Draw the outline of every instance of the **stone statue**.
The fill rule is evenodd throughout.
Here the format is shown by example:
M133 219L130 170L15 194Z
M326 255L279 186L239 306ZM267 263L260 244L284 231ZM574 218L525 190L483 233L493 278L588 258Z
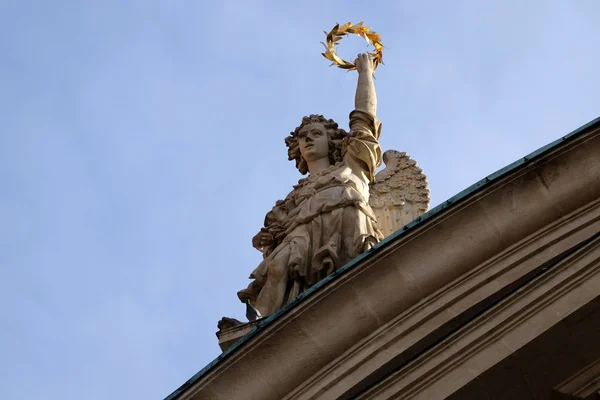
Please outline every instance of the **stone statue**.
M339 128L337 123L320 115L311 115L302 119L302 123L285 140L290 160L294 160L301 174L310 174L307 178L300 179L284 200L279 200L265 218L264 226L252 241L254 247L263 253L263 260L249 277L253 280L247 288L237 293L240 300L248 305L250 320L272 314L295 297L363 252L369 249L384 237L427 210L429 203L429 193L425 177L415 163L403 153L388 151L384 156L387 167L376 176L376 170L381 163L381 151L378 141L382 125L376 116L377 101L373 79L373 61L368 54L360 54L355 62L359 74L355 100L355 110L350 113L350 133ZM369 198L376 201L370 205Z

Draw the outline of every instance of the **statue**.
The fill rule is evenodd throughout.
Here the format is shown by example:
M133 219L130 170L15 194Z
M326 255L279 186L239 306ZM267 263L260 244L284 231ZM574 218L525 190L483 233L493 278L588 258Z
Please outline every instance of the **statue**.
M238 292L238 298L248 306L247 316L251 320L272 314L295 297L363 252L368 250L384 237L427 210L429 203L429 193L425 177L414 161L403 153L388 151L384 156L387 167L376 176L376 169L381 165L381 150L378 141L382 126L376 116L377 102L373 76L375 63L369 54L359 54L354 64L359 74L355 100L355 110L350 113L350 133L340 129L337 123L320 115L311 115L302 119L302 123L285 139L289 160L293 160L301 174L310 174L307 178L300 179L284 200L279 200L265 218L264 227L253 238L252 245L263 253L263 260L249 277L253 280L247 288Z

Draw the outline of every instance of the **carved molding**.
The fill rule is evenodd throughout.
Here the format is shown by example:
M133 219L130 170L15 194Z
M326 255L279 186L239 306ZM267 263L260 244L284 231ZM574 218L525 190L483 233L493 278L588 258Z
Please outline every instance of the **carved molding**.
M559 385L555 390L557 392L564 395L569 396L568 398L579 400L591 400L600 399L600 359L596 360L596 361L580 371Z
M577 253L571 256L540 279L485 314L471 324L437 345L435 349L385 380L359 398L364 399L394 398L401 399L443 399L510 354L562 319L600 294L600 239L597 239Z

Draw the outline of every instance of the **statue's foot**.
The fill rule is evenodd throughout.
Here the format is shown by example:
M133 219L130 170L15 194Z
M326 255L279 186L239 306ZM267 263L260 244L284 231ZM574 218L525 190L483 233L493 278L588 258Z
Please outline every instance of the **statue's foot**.
M325 276L332 274L335 270L335 264L331 257L329 256L328 256L323 259L322 264L321 266L323 271L325 272Z
M363 253L370 250L370 249L374 247L377 242L377 240L376 238L371 236L372 237L367 238L363 244L362 249L362 251Z

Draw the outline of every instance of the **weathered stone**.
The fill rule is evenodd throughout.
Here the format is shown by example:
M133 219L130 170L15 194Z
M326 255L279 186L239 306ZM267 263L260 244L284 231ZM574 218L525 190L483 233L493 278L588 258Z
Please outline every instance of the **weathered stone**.
M269 316L304 291L374 245L383 238L427 210L429 203L429 193L425 177L414 161L403 153L388 151L384 156L387 167L376 176L376 170L381 162L381 151L378 141L382 127L376 116L377 103L373 78L373 65L369 54L360 54L356 62L359 74L356 95L355 109L350 115L350 133L338 128L338 124L319 115L304 117L301 124L286 139L289 159L294 160L300 172L309 176L300 180L284 200L279 200L265 218L264 226L252 241L254 247L263 253L263 260L250 276L253 280L247 288L238 293L239 299L259 311L248 313L252 316Z

